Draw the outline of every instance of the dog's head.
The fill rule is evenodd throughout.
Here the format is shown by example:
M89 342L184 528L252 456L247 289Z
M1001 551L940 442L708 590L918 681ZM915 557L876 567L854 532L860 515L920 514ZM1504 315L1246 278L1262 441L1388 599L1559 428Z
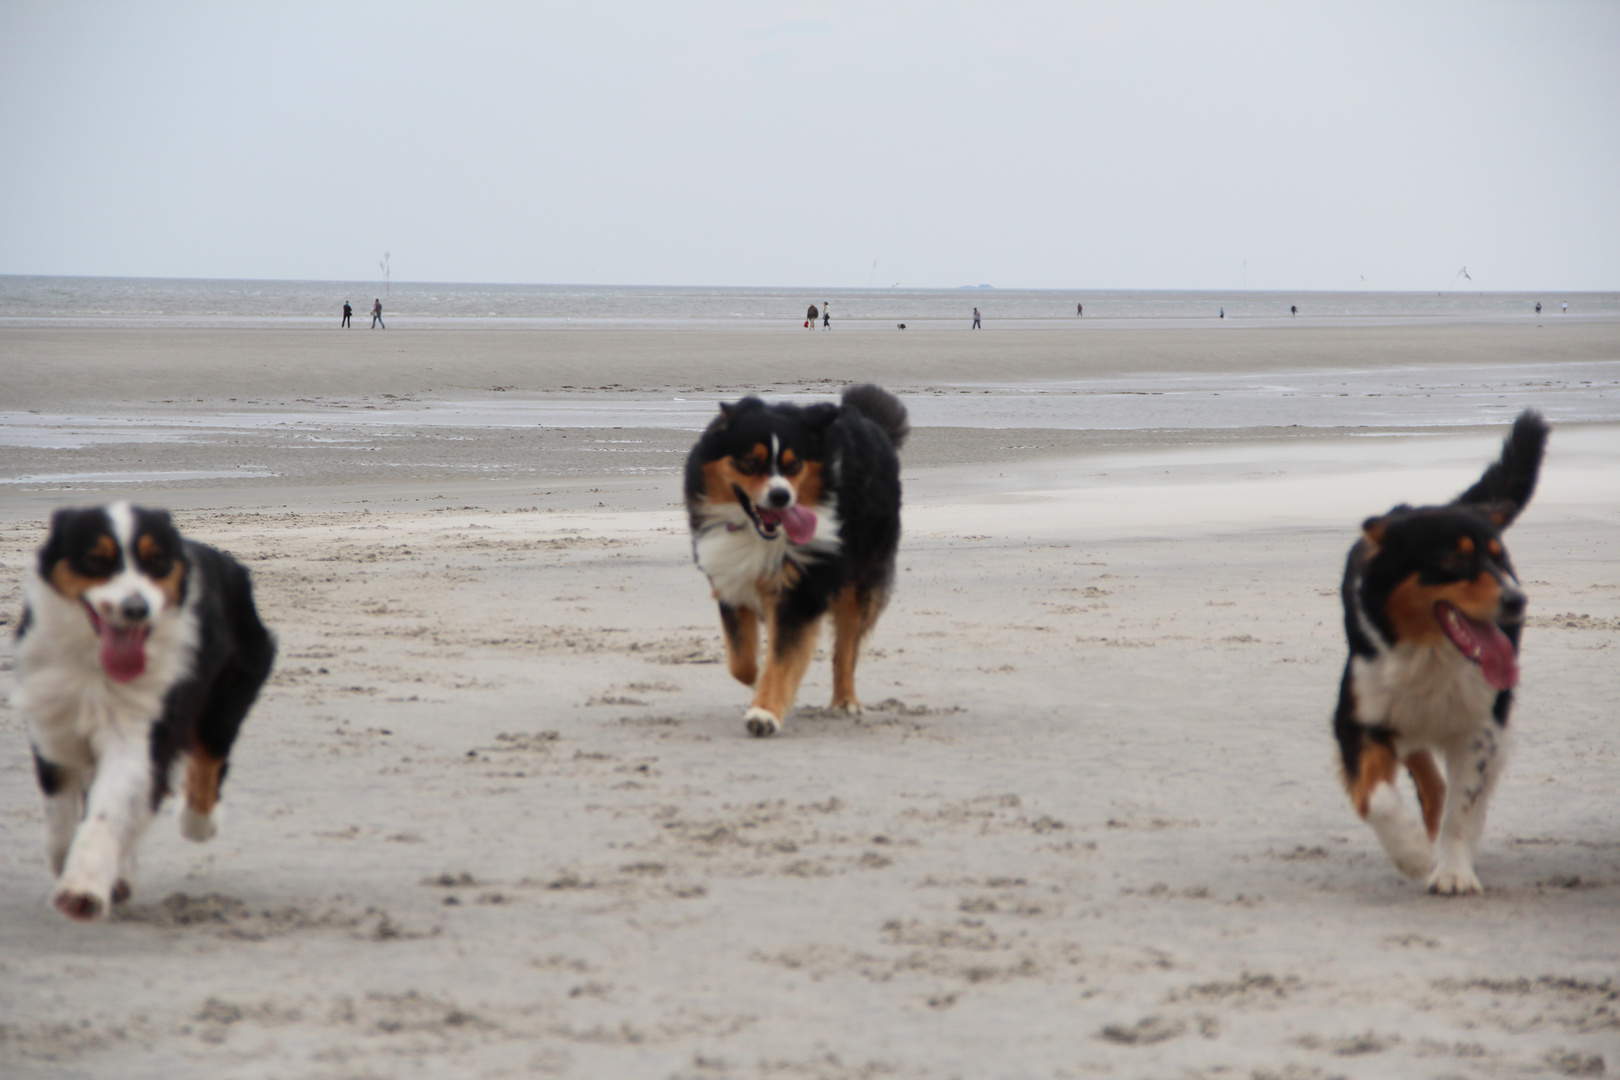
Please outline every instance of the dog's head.
M181 539L167 511L144 509L121 502L102 507L60 509L53 515L49 537L39 553L38 574L63 599L80 606L100 644L99 659L104 672L114 681L127 682L140 676L146 668L146 638L158 619L178 611L185 598L187 567Z
M1362 602L1376 628L1388 641L1437 646L1448 644L1480 667L1489 684L1500 691L1512 687L1518 680L1517 641L1527 604L1502 539L1501 524L1512 519L1510 504L1478 507L1458 504L1414 509L1402 506L1364 523L1361 550L1364 560Z
M708 509L736 504L761 538L770 542L785 535L790 543L805 544L815 537L818 520L815 510L824 498L823 434L838 415L838 406L826 403L803 407L787 404L770 404L752 396L731 404L723 404L693 451L693 462L702 473L689 479L689 495L700 498Z

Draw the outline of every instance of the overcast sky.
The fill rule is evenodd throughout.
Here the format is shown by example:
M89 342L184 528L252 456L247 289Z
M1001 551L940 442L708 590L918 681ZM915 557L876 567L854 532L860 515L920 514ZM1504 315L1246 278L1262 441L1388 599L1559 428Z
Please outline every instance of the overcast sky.
M1477 289L1620 289L1620 3L1447 4L827 3L95 3L0 0L0 273L373 280L386 250L395 280L764 286L963 286L1082 288L1444 289L1466 264Z

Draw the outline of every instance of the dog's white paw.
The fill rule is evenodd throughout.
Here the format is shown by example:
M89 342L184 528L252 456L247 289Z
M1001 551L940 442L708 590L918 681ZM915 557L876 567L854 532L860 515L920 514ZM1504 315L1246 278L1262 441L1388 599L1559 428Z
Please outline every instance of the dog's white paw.
M852 718L860 718L864 711L860 703L852 698L845 701L834 701L829 707L831 711L840 712Z
M1447 867L1443 866L1436 869L1428 883L1428 892L1443 896L1467 896L1480 895L1484 888L1470 867Z
M50 896L50 905L68 917L80 921L93 921L104 916L110 908L112 899L109 893L82 882L60 882Z
M1395 787L1387 783L1380 783L1371 794L1366 821L1371 825L1391 860L1402 873L1411 878L1422 878L1429 874L1434 864L1433 848L1423 826L1407 812Z
M745 722L748 733L756 737L764 737L773 735L781 729L781 720L769 711L756 706L749 708L745 715Z
M213 816L198 814L189 807L185 807L180 811L179 820L181 834L186 838L195 842L203 842L212 838L216 833L216 826Z

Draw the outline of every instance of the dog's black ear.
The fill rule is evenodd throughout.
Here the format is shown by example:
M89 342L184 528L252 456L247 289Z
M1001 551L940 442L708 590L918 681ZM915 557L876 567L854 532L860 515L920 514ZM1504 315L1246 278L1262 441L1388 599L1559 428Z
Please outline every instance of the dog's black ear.
M1363 524L1363 541L1367 546L1367 553L1369 557L1377 553L1383 544L1387 527L1387 517L1369 517Z
M819 403L805 408L803 412L803 419L808 429L814 433L820 433L836 419L840 410L839 406L829 403Z
M52 567L66 555L65 545L67 534L71 527L71 522L89 512L86 508L62 507L53 512L47 539L38 552L38 571L41 577L48 579Z
M1511 499L1500 499L1481 505L1477 508L1499 529L1504 529L1512 523L1520 512L1520 505Z

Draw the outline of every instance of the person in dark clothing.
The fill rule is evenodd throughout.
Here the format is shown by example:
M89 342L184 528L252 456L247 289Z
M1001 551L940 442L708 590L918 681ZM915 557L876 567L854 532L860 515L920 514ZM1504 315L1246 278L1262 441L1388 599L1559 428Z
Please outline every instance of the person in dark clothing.
M972 329L977 329L981 328L981 318L979 309L974 306L973 313Z
M374 306L372 310L373 322L371 328L375 329L380 323L386 330L386 325L382 319L382 307L380 298L374 301Z
M352 305L346 300L342 310L342 321L341 326L344 328L351 328Z
M810 304L807 311L806 328L814 328L820 314L816 305Z
M824 303L822 306L822 329L830 329L830 306Z

